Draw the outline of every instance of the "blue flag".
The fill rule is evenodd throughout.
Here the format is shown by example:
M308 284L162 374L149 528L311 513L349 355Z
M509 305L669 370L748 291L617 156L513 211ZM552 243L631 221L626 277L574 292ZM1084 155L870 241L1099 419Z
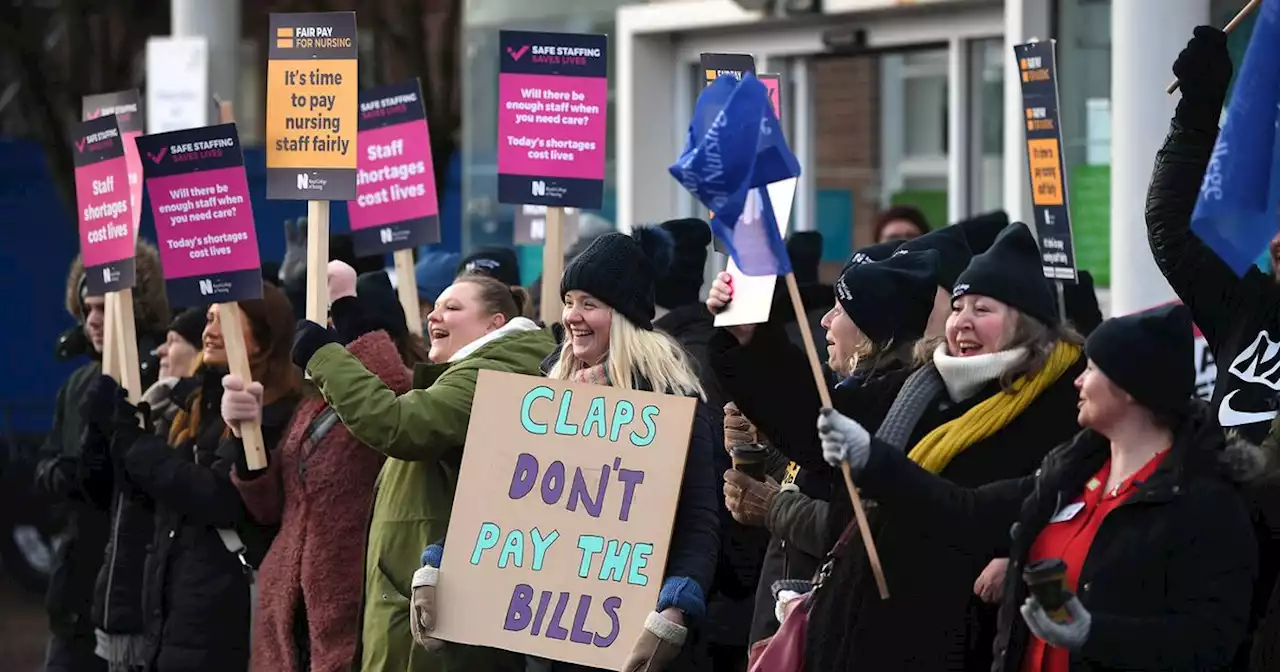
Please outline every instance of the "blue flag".
M787 145L771 105L766 87L750 73L740 81L731 75L723 75L705 89L699 97L689 129L685 149L669 171L696 199L714 212L711 224L714 233L721 240L740 270L748 276L782 275L791 272L790 262L766 188L769 184L801 175L799 163Z
M1280 99L1280 2L1262 2L1243 65L1238 74L1225 124L1218 138L1203 181L1192 219L1192 231L1222 258L1237 275L1243 276L1277 231L1277 204L1280 199L1280 150L1277 128Z

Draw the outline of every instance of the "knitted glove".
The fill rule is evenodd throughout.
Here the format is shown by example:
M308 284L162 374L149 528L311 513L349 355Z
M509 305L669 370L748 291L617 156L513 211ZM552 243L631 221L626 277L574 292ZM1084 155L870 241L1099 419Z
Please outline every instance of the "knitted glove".
M730 402L724 406L724 446L727 451L731 451L734 447L744 445L753 445L759 442L757 429L739 410L734 402Z
M1227 34L1213 26L1199 26L1194 29L1193 37L1178 56L1173 65L1174 74L1178 77L1182 96L1177 108L1175 118L1200 127L1210 124L1216 129L1217 125L1233 73L1233 66L1227 46Z
M859 472L866 464L870 455L871 438L868 432L857 422L832 409L823 409L817 422L817 428L822 447L824 459L830 464L837 467L843 462L847 462L854 473Z
M1091 615L1083 606L1077 597L1073 596L1065 605L1071 620L1064 624L1053 621L1034 597L1029 597L1020 608L1020 612L1030 631L1048 645L1072 651L1078 651L1087 640L1091 626Z
M665 669L679 654L687 637L688 629L683 625L670 619L680 614L678 610L673 609L662 612L651 612L646 619L645 628L634 645L623 668L624 672L658 672Z
M779 485L770 477L763 483L737 470L731 469L725 472L723 476L725 482L723 489L726 506L736 522L745 525L759 527L765 527L771 506L779 490Z
M443 550L443 542L429 546L422 554L423 566L415 572L412 585L411 606L411 629L414 640L429 653L434 653L443 649L445 642L429 635L434 629L436 615L435 592Z
M300 320L297 324L293 343L291 356L293 363L304 370L317 350L330 343L339 343L338 337L333 332L320 325L308 320Z
M377 316L373 314L366 302L357 296L348 296L335 300L330 307L330 316L333 324L333 328L342 342L349 344L364 335L385 328Z
M80 410L81 416L88 425L108 436L113 428L118 403L127 399L126 391L111 377L103 374L93 381L80 402Z
M245 422L261 422L263 386L258 382L245 383L238 375L227 375L222 378L223 393L221 400L221 415L226 425L236 437L241 437L241 424Z

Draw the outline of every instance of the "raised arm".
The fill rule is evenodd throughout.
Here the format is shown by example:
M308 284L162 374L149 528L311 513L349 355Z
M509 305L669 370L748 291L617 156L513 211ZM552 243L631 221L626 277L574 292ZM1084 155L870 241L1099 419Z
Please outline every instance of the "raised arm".
M330 343L318 349L308 362L307 370L329 405L334 409L355 438L369 447L390 457L408 461L435 460L450 449L464 444L478 371L475 365L465 362L453 366L427 389L415 389L399 395L349 352L336 343Z

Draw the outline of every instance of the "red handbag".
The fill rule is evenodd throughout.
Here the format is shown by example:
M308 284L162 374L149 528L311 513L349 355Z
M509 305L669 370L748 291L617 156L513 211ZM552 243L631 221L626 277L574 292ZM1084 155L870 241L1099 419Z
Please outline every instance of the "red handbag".
M752 645L749 651L748 672L803 672L805 665L805 643L809 621L809 614L813 597L829 576L837 554L845 545L856 525L856 518L846 528L815 574L812 589L801 597L799 602L784 619L778 631L772 636L761 640Z

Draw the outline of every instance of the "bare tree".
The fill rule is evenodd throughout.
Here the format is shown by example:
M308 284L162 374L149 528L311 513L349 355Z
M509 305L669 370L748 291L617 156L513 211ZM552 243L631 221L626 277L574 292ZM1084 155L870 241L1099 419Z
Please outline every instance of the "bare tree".
M74 168L70 145L70 131L81 118L83 96L137 87L141 78L139 63L148 35L168 31L168 3L131 0L12 0L0 4L0 70L8 81L0 99L0 127L4 133L37 141L43 146L51 174L66 203L75 205Z

